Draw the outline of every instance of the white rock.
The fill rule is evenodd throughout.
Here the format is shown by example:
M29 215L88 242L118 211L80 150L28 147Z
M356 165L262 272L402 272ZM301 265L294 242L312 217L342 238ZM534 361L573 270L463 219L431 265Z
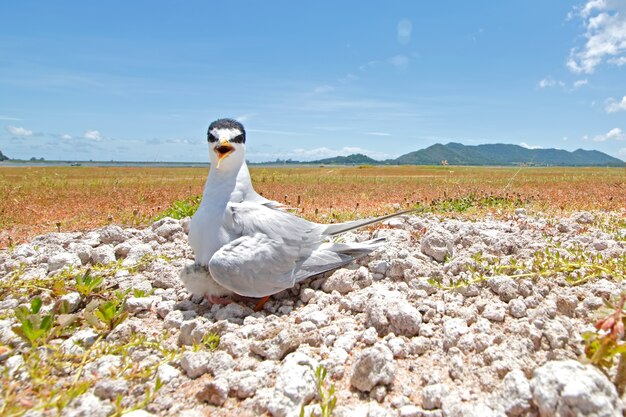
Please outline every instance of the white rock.
M443 326L444 340L444 349L449 349L455 346L461 337L469 331L467 323L464 319L460 318L452 318L445 321Z
M525 317L527 313L527 309L526 305L523 300L519 299L513 299L509 302L509 306L508 304L510 315L516 318L518 318Z
M203 350L195 352L191 351L185 351L182 356L180 363L181 367L188 377L194 379L202 375L207 372L208 364L212 354Z
M98 334L93 330L88 328L88 329L79 330L73 334L67 339L62 342L60 346L61 350L67 353L78 354L82 354L84 350L90 347L98 338Z
M101 245L91 250L91 261L95 264L106 265L112 263L116 261L115 252L112 245Z
M213 376L218 377L226 374L234 368L235 368L236 364L233 358L226 352L220 350L213 352L207 364L207 369Z
M215 313L215 319L220 320L241 319L245 317L254 313L252 309L244 305L236 303L232 303L225 306Z
M227 378L217 378L207 382L196 395L196 397L199 401L206 402L213 405L220 406L224 404L227 399L230 388Z
M268 405L268 409L273 416L280 417L284 417L297 416L303 403L308 402L314 398L316 394L316 387L313 373L317 366L317 364L315 360L300 352L295 352L286 356L276 376L275 389L274 393Z
M530 383L534 402L538 408L542 417L573 416L600 417L622 416L622 404L618 396L614 385L598 370L590 364L585 365L573 360L565 360L563 361L552 361L535 370L533 377Z
M72 400L63 410L63 416L68 417L106 417L113 413L114 407L108 401L104 402L94 395L89 393L86 393Z
M129 251L126 257L122 263L122 265L126 267L130 267L135 265L140 262L140 261L144 256L155 253L152 246L148 244L142 243L143 244L138 244L132 247Z
M393 382L395 374L395 368L393 360L393 354L389 348L382 344L378 344L370 348L365 349L358 353L352 368L350 379L350 384L361 391L369 392L378 384L387 385Z
M126 301L125 307L127 311L135 313L137 312L149 310L155 300L151 297L128 297Z
M160 364L157 371L157 376L166 384L170 383L173 380L180 376L180 371L172 366L168 364Z
M532 395L529 382L522 371L520 369L516 369L509 372L504 378L501 392L499 396L499 402L507 415L507 416L514 417L525 415L530 411Z
M118 395L123 396L128 392L128 382L124 378L120 379L101 379L97 381L94 387L94 394L99 398L103 400L107 399L111 400L115 400Z
M167 239L171 237L175 234L184 230L178 221L174 220L174 222L166 223L163 224L154 230L157 235Z
M422 318L420 312L408 302L400 292L393 291L374 296L366 306L367 324L374 327L381 334L386 334L393 331L396 335L414 336L418 334Z
M110 225L100 230L99 238L102 243L109 244L116 244L126 240L127 236L122 228L116 225Z
M503 302L508 302L518 296L518 286L517 282L513 279L507 276L497 276L489 279L487 283L489 286L500 298Z
M61 303L66 303L65 305L67 309L67 313L72 313L76 311L79 307L82 300L81 295L77 292L70 292L63 295L60 299Z
M156 311L159 316L159 317L164 318L172 311L176 303L174 300L166 300L159 302L156 306Z
M434 231L429 231L422 237L421 244L421 252L442 263L447 257L453 256L454 252L453 239L449 232L438 230L432 230Z
M358 279L358 271L351 270L343 268L336 271L322 283L322 290L330 294L333 291L337 291L341 294L346 294L355 289L356 287L355 283Z
M443 398L449 393L447 388L444 384L439 383L431 385L427 385L422 391L422 398L423 408L427 410L431 410L441 408Z
M496 322L500 322L504 321L505 317L505 313L506 311L503 305L497 304L488 304L483 311L482 316L483 317L492 321Z
M78 255L74 253L63 252L57 254L50 257L48 261L48 272L51 273L56 272L63 269L67 267L72 267L76 268L81 267L82 263Z

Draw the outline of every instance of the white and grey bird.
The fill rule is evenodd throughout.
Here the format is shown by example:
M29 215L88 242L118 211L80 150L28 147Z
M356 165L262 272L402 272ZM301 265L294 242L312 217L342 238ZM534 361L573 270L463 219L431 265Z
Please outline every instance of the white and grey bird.
M254 191L245 158L246 133L242 124L232 119L221 119L211 123L208 129L208 138L211 166L199 208L191 220L189 228L189 242L195 256L195 264L181 271L181 279L190 293L206 297L212 303L228 303L226 296L237 296L263 298L292 287L297 283L309 277L335 269L369 253L381 245L384 239L380 238L358 243L335 243L330 240L336 235L392 217L401 213L370 219L327 225L307 221L285 210L281 204L267 199Z

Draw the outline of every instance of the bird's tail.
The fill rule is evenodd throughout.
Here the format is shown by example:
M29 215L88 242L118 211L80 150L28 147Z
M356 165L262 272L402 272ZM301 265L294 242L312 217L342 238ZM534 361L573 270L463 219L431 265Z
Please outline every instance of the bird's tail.
M383 245L386 239L383 237L374 239L362 242L346 243L332 243L326 249L340 254L347 255L354 259L364 256Z
M351 262L368 254L379 247L384 243L385 238L377 238L365 242L347 243L325 243L321 245L319 249L312 253L310 257L299 267L294 276L295 282L339 268Z
M365 219L352 221L336 224L332 224L327 226L324 230L323 234L328 236L332 236L350 231L356 229L401 215L413 212L415 209L406 210L398 212L391 214L378 217L371 219Z

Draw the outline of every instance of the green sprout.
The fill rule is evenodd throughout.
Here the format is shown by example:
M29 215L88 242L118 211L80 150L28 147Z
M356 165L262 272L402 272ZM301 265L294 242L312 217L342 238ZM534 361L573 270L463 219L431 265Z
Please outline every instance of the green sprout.
M34 347L39 346L47 341L53 329L54 313L44 314L39 313L43 303L40 297L35 297L30 304L30 309L24 306L20 306L15 309L15 316L20 324L13 327L14 332Z

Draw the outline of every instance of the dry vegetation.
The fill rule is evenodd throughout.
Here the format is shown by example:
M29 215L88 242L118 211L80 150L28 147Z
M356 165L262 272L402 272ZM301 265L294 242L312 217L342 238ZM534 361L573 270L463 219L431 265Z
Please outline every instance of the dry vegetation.
M288 203L309 219L328 221L380 213L419 204L423 207L444 211L472 213L484 209L493 210L527 206L546 211L565 211L581 209L617 210L626 208L626 168L527 168L465 167L423 167L413 166L379 167L350 167L252 168L254 187L266 197ZM0 247L21 242L38 234L54 231L85 230L113 222L126 225L144 225L175 201L190 198L201 193L207 172L206 168L63 167L2 167L0 173Z

